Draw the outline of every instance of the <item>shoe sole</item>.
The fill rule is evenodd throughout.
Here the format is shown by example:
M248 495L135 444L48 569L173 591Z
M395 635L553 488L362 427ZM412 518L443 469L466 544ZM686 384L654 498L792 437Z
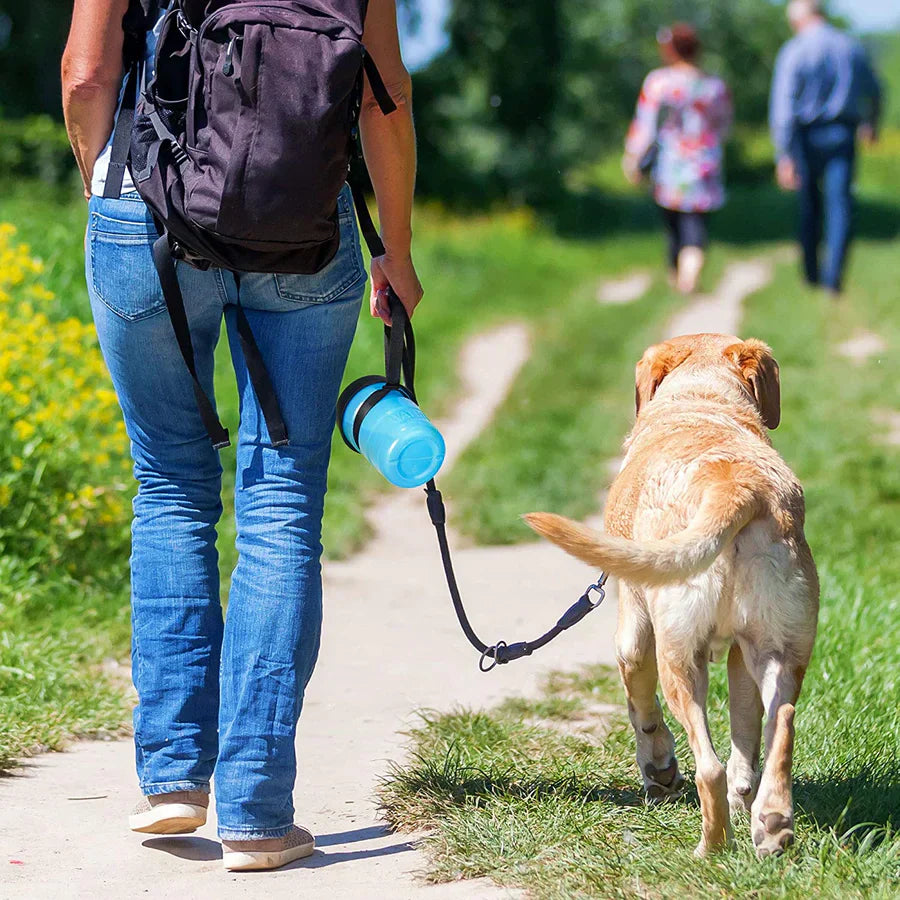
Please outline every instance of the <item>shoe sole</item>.
M224 851L223 856L223 866L228 871L247 871L275 869L297 860L311 856L315 849L315 842L311 841L283 851Z
M147 812L129 815L129 827L133 832L168 835L192 833L206 823L207 815L206 809L192 804L180 803L164 803L152 808Z

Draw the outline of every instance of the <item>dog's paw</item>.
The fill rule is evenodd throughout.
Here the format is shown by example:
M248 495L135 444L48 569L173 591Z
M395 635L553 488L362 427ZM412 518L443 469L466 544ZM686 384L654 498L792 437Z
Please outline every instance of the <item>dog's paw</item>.
M771 856L781 855L794 841L793 817L779 812L760 813L758 820L754 823L752 835L758 858L762 859Z
M728 796L729 807L732 815L745 815L749 813L756 794L755 785L745 782L739 782L733 786L729 783Z
M646 763L643 767L644 783L647 801L652 804L659 804L673 801L681 797L685 781L678 768L677 760L673 756L662 769L651 762Z
M723 840L716 842L709 842L702 838L693 851L693 856L698 859L704 859L715 853L723 852L734 848L734 841L729 829Z
M757 768L733 753L728 762L727 771L728 799L730 811L734 815L744 815L749 813L757 795L760 782L760 773Z

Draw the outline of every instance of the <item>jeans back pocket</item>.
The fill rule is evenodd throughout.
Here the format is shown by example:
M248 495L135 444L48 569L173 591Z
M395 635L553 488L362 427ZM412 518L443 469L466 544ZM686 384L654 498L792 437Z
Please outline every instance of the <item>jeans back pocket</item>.
M339 248L334 258L320 271L311 275L276 274L274 278L277 293L280 299L296 303L313 304L327 303L340 297L364 283L366 275L349 187L345 186L340 194L338 204L338 219L341 236Z
M165 301L152 256L152 246L158 235L150 215L142 201L131 199L108 199L93 197L89 209L88 239L90 258L90 287L95 294L109 309L126 320L138 320L161 312L165 307Z

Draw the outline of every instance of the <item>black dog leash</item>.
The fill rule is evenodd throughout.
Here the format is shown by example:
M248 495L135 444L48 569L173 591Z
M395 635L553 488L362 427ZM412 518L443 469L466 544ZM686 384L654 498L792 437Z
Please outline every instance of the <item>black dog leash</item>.
M436 532L447 583L457 618L466 638L481 655L478 668L486 673L495 667L531 654L549 643L564 631L576 624L601 604L605 597L606 573L601 573L597 581L588 586L578 600L567 609L552 628L534 640L509 643L503 640L488 645L478 637L467 615L460 593L452 561L446 526L446 510L441 493L432 478L425 486L427 510ZM385 354L388 385L398 386L402 375L405 388L410 398L415 402L414 378L415 374L415 339L406 310L393 290L388 289L392 326L385 326Z

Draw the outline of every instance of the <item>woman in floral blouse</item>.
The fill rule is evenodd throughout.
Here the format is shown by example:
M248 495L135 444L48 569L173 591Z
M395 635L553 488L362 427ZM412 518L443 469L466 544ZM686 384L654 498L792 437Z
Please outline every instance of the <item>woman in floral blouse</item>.
M650 71L643 84L634 119L628 132L623 167L629 180L636 183L645 175L652 180L655 200L661 210L668 235L668 260L677 289L687 294L695 290L704 262L708 213L724 205L725 195L722 177L723 143L731 124L732 110L729 92L723 81L702 71L697 64L701 44L694 28L684 24L661 29L657 37L665 67Z

